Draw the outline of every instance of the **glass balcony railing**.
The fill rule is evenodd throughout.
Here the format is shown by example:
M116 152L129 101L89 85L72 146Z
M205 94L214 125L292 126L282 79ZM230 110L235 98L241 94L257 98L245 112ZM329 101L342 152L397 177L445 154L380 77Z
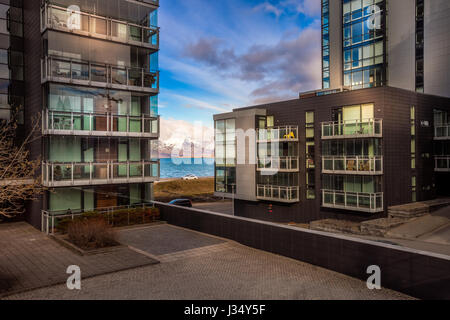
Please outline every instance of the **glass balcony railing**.
M450 123L449 125L437 126L435 128L435 139L438 140L450 140Z
M257 138L258 142L265 142L278 141L282 142L286 141L289 142L289 141L298 142L298 126L281 126L283 127L278 127L263 129L258 129L257 134Z
M149 27L112 19L82 12L78 12L74 13L65 8L50 4L47 4L41 8L42 23L41 30L43 32L47 29L59 30L76 34L85 35L90 37L139 46L157 50L159 47L159 28L155 26ZM154 1L146 1L149 3Z
M43 162L42 167L42 182L44 186L49 187L80 186L98 185L114 183L117 184L140 183L147 183L159 180L159 162L140 161L142 162L105 162L69 163Z
M330 190L323 190L322 201L322 205L323 207L356 211L371 213L378 213L384 211L384 197L383 193L361 193L349 192Z
M136 137L159 138L159 117L151 117L144 115L138 116L107 114L82 113L44 110L43 123L43 135L68 135L91 136L106 136L129 137Z
M115 66L98 63L73 60L64 58L52 57L46 57L42 62L42 82L50 81L99 87L105 87L122 90L153 93L156 94L159 90L159 72L150 72L142 68L134 68Z
M260 171L287 172L299 172L299 157L267 157L265 158L258 158L258 165L257 169Z
M299 187L294 186L288 187L283 186L263 185L257 185L257 199L259 200L279 202L288 203L294 203L299 202Z
M435 159L435 171L438 172L450 172L450 156L436 156Z
M322 173L335 174L343 174L370 175L383 174L383 157L341 157L323 156L322 161Z
M356 120L337 122L326 122L322 123L322 139L345 138L372 137L382 137L382 120L378 119L368 119L366 120Z

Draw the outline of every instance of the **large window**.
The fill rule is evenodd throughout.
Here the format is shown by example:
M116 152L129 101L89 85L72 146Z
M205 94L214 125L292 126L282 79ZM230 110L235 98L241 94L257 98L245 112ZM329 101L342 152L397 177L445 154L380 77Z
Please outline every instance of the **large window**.
M237 191L235 189L236 185L236 162L237 158L236 151L236 131L235 119L229 119L225 120L220 120L215 122L215 178L216 182L215 187L215 192L232 193Z
M19 37L23 37L23 15L22 8L3 4L0 4L0 34L8 34L12 36ZM20 2L18 1L14 1L15 3Z
M80 11L93 14L104 17L110 17L119 20L126 21L145 26L157 26L157 12L156 8L140 4L137 2L118 0L91 0L87 1L83 0L50 0L49 3L64 7L68 7L72 5L80 6ZM143 1L149 3L152 1Z
M344 140L335 140L323 141L322 149L323 156L344 157L344 156L351 157L367 157L382 156L382 146L381 139L346 139Z
M138 162L142 160L149 160L147 156L143 156L146 142L138 139L119 139L97 138L85 138L69 136L65 137L53 136L48 138L46 145L46 157L50 162L61 163L84 163L95 162L100 163L109 162Z
M322 70L322 89L330 89L330 57L329 34L329 0L322 0Z
M424 0L416 0L416 91L423 93L424 91Z
M128 115L139 116L143 114L149 115L157 112L157 99L144 94L133 93L125 91L98 89L51 84L48 87L48 93L46 105L49 110L56 111L72 112L93 113L98 113L103 114L110 113L120 115Z
M344 85L350 88L355 89L368 88L384 84L384 28L383 24L384 6L384 1L380 0L343 0L343 47Z
M316 198L315 191L315 113L311 111L312 112L306 112L306 119L305 123L306 135L306 198L312 200Z
M365 176L343 175L323 175L323 187L325 190L329 190L345 192L362 193L375 193L382 192L382 176Z
M158 54L153 52L153 50L121 44L72 35L66 33L52 32L47 32L45 41L48 41L48 51L44 53L50 56L71 59L76 61L93 62L100 64L106 64L114 66L140 68L144 68L148 71L157 71L155 70L150 70L150 67L157 67L158 63Z

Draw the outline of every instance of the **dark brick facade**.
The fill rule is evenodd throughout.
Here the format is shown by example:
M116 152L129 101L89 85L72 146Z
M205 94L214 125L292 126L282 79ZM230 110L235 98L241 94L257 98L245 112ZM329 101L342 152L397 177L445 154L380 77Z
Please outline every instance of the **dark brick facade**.
M33 118L42 113L41 65L42 49L40 25L40 1L23 1L24 11L24 40L25 74L25 108L24 113L26 130L30 129ZM33 202L28 202L26 210L26 218L28 222L34 226L39 227L41 223L42 196L40 199ZM39 131L29 147L31 159L42 159L42 152L43 140Z
M374 88L293 100L258 106L256 107L267 109L267 114L275 116L275 126L294 125L299 127L300 149L300 202L292 205L273 203L272 213L269 213L269 203L235 200L235 212L240 216L270 221L303 223L327 218L344 219L358 221L383 217L387 214L374 214L354 212L346 210L327 209L321 207L322 174L321 149L321 123L332 121L332 110L345 106L373 103L375 118L383 120L383 149L384 165L383 188L385 209L390 206L408 203L412 201L412 177L417 175L417 201L433 199L438 191L434 187L437 178L434 172L433 143L434 132L433 125L434 118L433 108L450 110L450 99L434 96L426 95L390 87ZM307 111L315 111L315 152L316 172L315 176L316 200L307 200L305 187L306 183L305 166L306 149L305 144L305 115ZM416 170L411 169L411 106L416 107ZM430 125L425 126L425 121Z

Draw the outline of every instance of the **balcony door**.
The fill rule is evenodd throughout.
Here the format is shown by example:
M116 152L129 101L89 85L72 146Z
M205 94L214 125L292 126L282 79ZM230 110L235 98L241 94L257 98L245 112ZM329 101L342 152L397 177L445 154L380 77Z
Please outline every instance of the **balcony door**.
M118 205L118 199L116 187L112 186L105 186L97 189L96 198L96 207L99 208L104 208L117 207Z

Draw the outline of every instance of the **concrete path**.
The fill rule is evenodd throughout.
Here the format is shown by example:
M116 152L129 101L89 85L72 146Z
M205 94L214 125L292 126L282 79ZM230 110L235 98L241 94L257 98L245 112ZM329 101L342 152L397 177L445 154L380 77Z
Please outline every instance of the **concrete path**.
M156 300L188 299L193 300L270 300L274 299L291 300L342 299L346 300L411 299L407 296L391 290L368 290L365 282L305 263L243 246L234 242L171 226L140 229L140 239L162 239L171 253L156 256L162 262L156 265L82 280L82 291L70 291L62 285L11 296L7 299L80 299L84 300L111 299ZM180 236L194 248L178 252ZM152 249L152 244L143 242L149 252L157 252ZM210 242L212 238L218 242Z
M424 242L428 242L447 245L450 245L450 208L444 208L428 215L415 219L396 228L395 228L388 232L387 237L392 238L407 239L412 240L416 239Z
M160 262L138 253L126 247L119 248L111 252L82 257L63 247L55 241L29 225L23 222L0 225L0 297L9 294L64 283L69 276L66 272L69 266L74 265L81 267L82 278L86 278L123 270L155 264Z
M220 244L224 242L224 240L191 232L186 230L165 224L154 226L149 229L148 227L136 228L132 228L125 230L121 230L119 236L119 240L121 243L146 252L152 255L159 256L179 252Z
M197 209L214 212L232 215L233 214L232 201L217 201L219 202L198 203L194 203L194 208Z

